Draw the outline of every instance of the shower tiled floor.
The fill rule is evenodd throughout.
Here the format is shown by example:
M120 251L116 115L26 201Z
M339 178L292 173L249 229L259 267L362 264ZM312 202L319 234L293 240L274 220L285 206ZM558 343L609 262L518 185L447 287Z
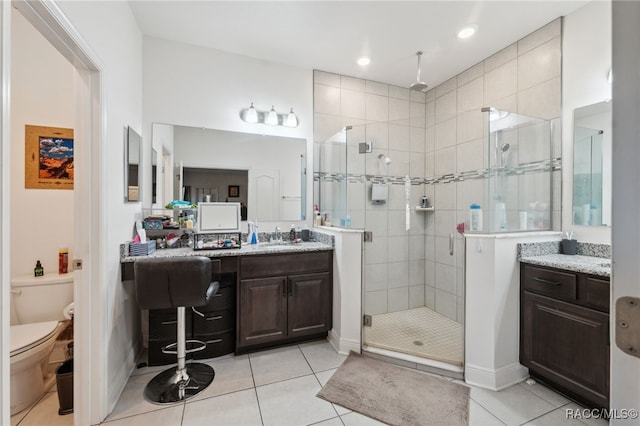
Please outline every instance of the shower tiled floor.
M463 346L463 325L425 307L402 311L372 316L372 327L364 327L364 341L366 345L379 348L444 362L458 366L462 366L464 353Z

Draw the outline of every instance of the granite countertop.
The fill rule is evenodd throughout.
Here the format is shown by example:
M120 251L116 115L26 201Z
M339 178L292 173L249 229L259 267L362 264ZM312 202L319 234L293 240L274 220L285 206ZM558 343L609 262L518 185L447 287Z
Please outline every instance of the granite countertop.
M580 255L548 254L543 255L521 256L520 262L536 265L546 266L561 269L599 276L610 277L611 273L611 260L606 258Z
M583 243L577 242L577 255L566 255L560 253L560 240L529 243L520 243L517 247L517 258L520 262L537 265L545 266L604 277L610 277L611 273L611 246L607 244Z
M121 263L133 262L138 259L149 258L201 256L214 258L219 257L241 256L267 254L280 253L295 253L333 250L333 245L322 242L309 242L279 244L261 243L254 245L244 245L240 248L232 249L200 250L195 250L191 248L158 249L150 255L140 256L128 256L128 244L121 244Z

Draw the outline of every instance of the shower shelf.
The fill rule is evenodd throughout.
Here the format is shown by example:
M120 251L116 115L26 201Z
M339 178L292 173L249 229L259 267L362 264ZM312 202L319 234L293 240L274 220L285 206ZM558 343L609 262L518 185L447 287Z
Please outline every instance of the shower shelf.
M416 211L433 212L435 211L435 208L433 206L425 208L424 207L416 206L415 209Z

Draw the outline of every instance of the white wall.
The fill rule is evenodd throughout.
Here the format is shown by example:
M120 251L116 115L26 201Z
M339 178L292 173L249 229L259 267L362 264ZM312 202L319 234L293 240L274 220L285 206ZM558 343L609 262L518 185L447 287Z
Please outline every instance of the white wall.
M563 100L562 113L562 176L563 180L562 197L562 231L576 230L576 238L582 242L611 243L611 227L594 227L574 226L572 222L573 172L573 109L611 99L611 86L607 80L607 75L611 67L611 1L593 1L564 18L562 64L562 96ZM605 168L611 168L611 162L605 159ZM610 196L604 198L605 204L611 200ZM611 194L611 187L602 191Z
M87 2L69 1L57 3L95 57L99 58L102 68L100 73L102 84L103 118L102 141L93 141L93 149L99 150L101 156L100 199L104 211L100 212L100 244L103 260L99 267L99 282L82 283L93 286L99 292L104 314L102 322L92 324L95 333L102 335L105 375L104 415L111 411L135 366L137 351L141 348L139 316L132 283L122 283L120 279L119 247L122 242L131 239L135 218L140 216L141 203L123 203L123 167L124 130L128 125L140 132L142 113L142 36L128 4L124 2ZM94 360L96 368L103 368L99 360Z
M160 123L300 138L307 139L308 154L312 152L313 121L312 107L313 103L312 71L215 50L145 36L143 54L143 137L145 149L143 161L150 163L150 147L152 123ZM240 119L240 111L252 103L259 110L268 110L274 104L277 111L283 113L293 107L300 124L297 128L276 127L246 123ZM143 185L144 194L150 194L150 171L145 171ZM308 173L307 193L312 194L312 175ZM307 197L307 212L311 211L312 197ZM308 170L312 170L311 155L307 155ZM143 194L145 206L150 204L150 200Z
M73 259L74 225L74 190L50 189L25 189L25 124L52 127L73 128L74 117L73 100L73 67L17 10L12 9L12 21L11 140L11 255L11 277L32 274L36 261L40 259L46 274L58 274L58 250L63 247L70 248L69 256ZM83 142L75 139L74 149Z

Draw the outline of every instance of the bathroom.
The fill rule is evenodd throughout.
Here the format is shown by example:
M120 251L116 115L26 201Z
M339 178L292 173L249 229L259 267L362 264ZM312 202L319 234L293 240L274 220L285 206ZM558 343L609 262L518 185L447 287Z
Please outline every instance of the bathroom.
M144 140L150 140L151 122L175 122L195 126L207 123L207 127L229 128L228 123L234 123L232 130L248 131L249 127L237 120L237 107L228 104L228 100L211 97L207 99L185 100L158 76L151 76L145 80L132 78L121 84L132 93L141 90L147 94L150 87L168 87L161 95L172 100L169 112L161 103L150 100L144 102L134 97L129 103L129 95L122 94L123 104L129 105L131 117L141 116L139 121L124 120L141 131ZM100 323L109 324L109 330L100 340L100 344L109 347L134 336L126 302L130 295L116 283L118 274L117 257L110 248L104 255L102 272L94 271L98 282L113 282L100 290L114 304L104 318L98 316ZM310 77L307 71L284 66L273 65L267 74L281 90L269 95L269 103L287 104L294 101L301 106L298 114L303 117L311 117L312 95L309 91ZM216 52L207 60L202 61L201 81L229 80L228 70L241 68L254 63L248 59L232 57ZM117 396L118 383L122 383L127 377L120 377L118 366L133 362L133 355L114 348L112 355L95 358L97 363L103 363L106 376L112 384L99 391L110 402ZM104 243L113 248L129 237L131 218L137 210L136 206L126 204L114 213L110 220L114 231L105 236ZM172 56L178 54L180 50L192 61L203 49L195 48L183 49L182 45L150 38L144 41L149 53L148 62L155 63L161 59L152 54ZM239 89L233 97L249 102L255 94L264 91L263 85L248 78L238 82ZM108 202L112 205L121 205L122 183L118 177L114 182L105 183ZM585 97L575 101L574 105L569 104L567 96L563 97L563 115L570 114L574 107L585 105L600 100L599 96L592 99L586 98L586 93L577 87L574 93ZM586 229L579 232L579 238L608 243L608 236L595 230ZM308 144L312 144L310 120L302 121L295 134L307 138ZM121 140L122 126L114 124L108 129L114 140ZM121 152L110 152L104 161L121 162ZM563 190L563 204L570 204L571 193ZM563 90L567 90L571 80L563 80ZM59 247L57 243L50 252L56 254ZM437 204L438 194L433 193L432 198ZM99 262L95 259L92 263L97 270ZM568 126L563 126L563 132L570 131ZM74 13L73 6L67 12ZM212 110L220 113L212 115Z

